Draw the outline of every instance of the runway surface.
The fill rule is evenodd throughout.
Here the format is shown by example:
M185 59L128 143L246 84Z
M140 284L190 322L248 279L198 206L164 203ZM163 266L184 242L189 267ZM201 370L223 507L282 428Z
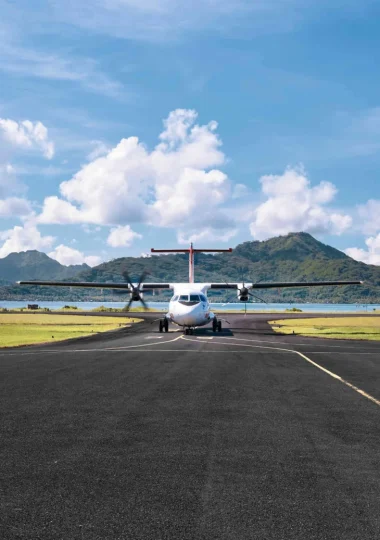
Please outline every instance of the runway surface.
M54 345L0 350L1 469L0 488L0 538L33 540L110 539L238 539L375 539L380 539L380 343L327 340L274 334L266 322L278 315L226 315L225 331L214 335L210 329L199 329L194 336L185 336L174 327L166 334L159 334L151 313L144 322L129 329Z

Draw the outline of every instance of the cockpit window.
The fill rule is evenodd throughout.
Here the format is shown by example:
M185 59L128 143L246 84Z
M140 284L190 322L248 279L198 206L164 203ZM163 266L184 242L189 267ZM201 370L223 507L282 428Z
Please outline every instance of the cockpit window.
M178 295L176 295L172 297L171 301L174 302L178 300Z
M190 294L190 302L199 302L199 295L195 294Z
M179 301L188 301L188 295L182 295L179 297Z
M202 302L206 302L207 301L206 297L202 294L199 295Z

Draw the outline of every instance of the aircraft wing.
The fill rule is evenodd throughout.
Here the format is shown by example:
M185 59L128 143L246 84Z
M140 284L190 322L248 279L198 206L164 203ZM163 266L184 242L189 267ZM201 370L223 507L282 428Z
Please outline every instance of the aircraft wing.
M358 285L365 283L362 281L318 281L316 282L284 282L250 283L245 283L244 286L248 289L259 289L299 287L331 286ZM208 289L234 289L236 290L242 288L243 284L241 283L211 283L206 285Z
M76 287L89 288L112 289L122 289L126 290L126 292L131 290L130 284L126 283L112 283L90 282L79 282L57 281L18 281L17 284L22 285L44 286L61 287ZM156 289L172 289L174 284L166 283L144 283L140 287L141 290L144 291Z

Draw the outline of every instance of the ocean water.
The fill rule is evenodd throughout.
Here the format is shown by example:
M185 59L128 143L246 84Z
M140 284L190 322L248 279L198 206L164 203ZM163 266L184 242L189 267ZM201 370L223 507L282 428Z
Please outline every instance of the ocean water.
M337 312L348 313L380 311L380 304L317 304L307 303L303 304L273 303L268 304L262 303L246 303L247 312L264 311L283 311L294 308L300 309L304 312ZM75 306L84 311L89 311L101 306L116 308L121 308L125 306L127 302L65 302L43 301L0 301L0 308L13 309L22 308L34 303L43 308L48 308L54 310L63 308L66 305ZM220 310L233 310L244 311L245 307L244 303L210 303L212 308ZM166 311L168 308L168 302L148 302L147 305L160 311ZM134 305L138 306L140 305L137 301Z

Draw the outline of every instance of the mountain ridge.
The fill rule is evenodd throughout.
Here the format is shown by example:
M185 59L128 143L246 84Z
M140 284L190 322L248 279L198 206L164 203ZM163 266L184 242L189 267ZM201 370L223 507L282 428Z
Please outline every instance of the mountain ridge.
M71 265L65 266L50 257L45 253L34 250L26 250L18 253L14 252L0 259L0 280L4 281L13 282L21 280L33 279L50 280L63 280L73 277L79 273L91 269L87 264L77 265Z
M268 302L291 302L380 303L380 268L357 261L340 251L317 240L308 233L290 233L283 236L275 237L265 241L250 241L238 244L232 253L196 254L195 263L195 280L205 282L250 281L255 282L280 281L365 280L364 286L322 287L260 291L260 296ZM122 274L126 270L136 282L144 270L150 271L146 281L166 282L188 281L188 256L184 254L170 254L170 255L146 257L125 257L114 259L74 275L71 279L80 281L123 282ZM15 287L2 287L1 296L27 294L46 299L86 299L123 300L126 296L107 291L101 297L99 291L74 289L70 292L66 289L53 289L32 287L19 289ZM231 294L223 292L217 297L224 300L231 298ZM41 276L27 279L43 279Z

